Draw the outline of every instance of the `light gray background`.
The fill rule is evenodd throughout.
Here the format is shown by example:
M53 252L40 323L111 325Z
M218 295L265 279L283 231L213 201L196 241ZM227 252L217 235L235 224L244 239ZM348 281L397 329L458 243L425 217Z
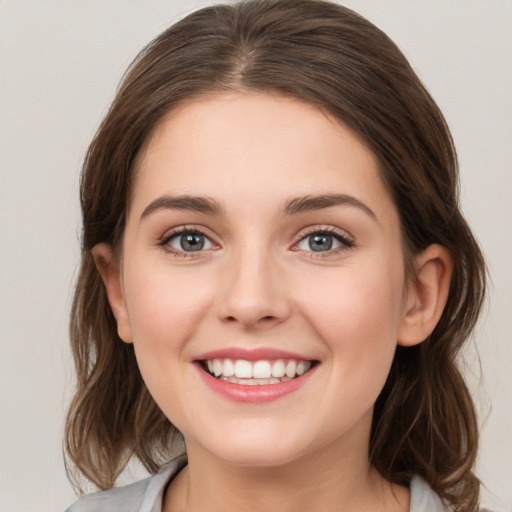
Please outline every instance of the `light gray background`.
M208 2L177 0L0 0L0 321L0 512L62 511L75 498L63 469L61 450L64 411L74 379L67 342L67 318L78 255L79 222L77 192L79 166L87 146L114 93L119 78L138 50L171 22ZM488 305L476 336L484 378L480 378L474 349L468 351L468 375L481 411L483 431L479 473L487 487L482 493L489 507L512 511L512 408L510 404L512 361L512 276L510 260L512 249L512 167L512 2L508 0L352 0L344 2L382 27L407 54L447 117L460 154L463 208L486 253L493 282Z

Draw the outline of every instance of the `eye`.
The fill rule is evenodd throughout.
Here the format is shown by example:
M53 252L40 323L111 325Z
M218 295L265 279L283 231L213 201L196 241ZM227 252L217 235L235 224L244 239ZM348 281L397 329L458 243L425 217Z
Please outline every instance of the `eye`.
M323 252L334 251L338 249L344 249L352 247L355 244L345 236L337 232L333 232L324 230L313 232L305 236L298 242L297 247L300 251L315 252Z
M183 230L176 231L165 237L161 240L160 245L175 253L184 253L199 252L205 250L212 249L214 246L213 242L204 234L195 229L181 229Z

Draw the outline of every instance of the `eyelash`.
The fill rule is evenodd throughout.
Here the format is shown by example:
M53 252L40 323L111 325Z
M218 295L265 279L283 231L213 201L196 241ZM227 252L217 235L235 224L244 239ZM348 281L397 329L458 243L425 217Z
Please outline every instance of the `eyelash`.
M188 234L196 234L201 235L210 240L208 236L201 228L193 226L185 226L185 227L173 229L171 232L167 233L159 240L157 245L163 248L167 252L173 255L173 256L185 258L197 257L199 252L200 253L205 251L183 251L174 249L169 243L174 238Z
M316 235L326 235L331 236L338 241L341 245L340 247L323 251L303 251L300 249L295 249L296 251L300 251L304 253L309 257L313 259L323 259L353 248L355 244L354 240L345 233L335 228L328 226L314 226L316 227L307 228L300 233L298 237L298 241L294 244L295 248L299 243L311 236Z
M337 253L351 249L355 246L355 242L344 233L334 228L325 226L327 227L313 227L302 231L298 237L298 241L293 244L293 247L297 247L298 244L309 237L315 235L326 235L331 236L337 240L342 246L324 251L306 251L299 249L292 249L298 252L306 253L311 259L320 259L325 258ZM177 257L187 258L196 257L199 255L194 253L204 253L204 250L194 251L183 251L174 249L169 243L174 238L188 234L197 234L205 237L213 244L208 236L201 228L193 226L184 226L186 227L174 229L160 238L157 245L161 247L167 252Z

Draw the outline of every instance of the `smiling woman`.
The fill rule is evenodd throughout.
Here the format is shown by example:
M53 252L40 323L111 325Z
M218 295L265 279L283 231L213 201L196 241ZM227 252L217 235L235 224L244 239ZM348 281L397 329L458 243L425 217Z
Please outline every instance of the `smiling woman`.
M67 461L103 490L111 487L131 456L137 456L155 476L133 486L84 497L69 510L150 511L251 510L476 511L479 483L473 472L477 446L477 430L473 403L454 360L476 321L484 295L485 269L480 251L458 207L456 158L449 131L439 110L395 45L377 28L347 8L316 0L262 0L202 9L171 27L143 50L130 69L86 156L81 186L84 244L72 315L71 334L79 385L67 419ZM171 461L176 438L184 439L186 455Z
M119 259L114 261L111 245L97 244L92 250L106 285L121 339L133 344L141 373L157 404L185 438L190 462L204 450L232 463L255 466L281 466L309 458L324 448L338 449L341 460L355 433L369 435L372 417L369 413L386 380L397 342L404 336L409 344L420 342L428 333L412 340L403 320L416 301L415 293L406 291L399 221L394 205L380 179L373 156L349 131L314 108L295 99L241 92L188 102L158 125L140 157ZM448 254L440 248L430 249L433 270L446 289L450 275ZM170 199L177 191L188 195L189 201ZM265 407L242 406L239 402L268 403ZM189 208L199 197L199 209ZM340 196L328 196L328 191L337 191Z

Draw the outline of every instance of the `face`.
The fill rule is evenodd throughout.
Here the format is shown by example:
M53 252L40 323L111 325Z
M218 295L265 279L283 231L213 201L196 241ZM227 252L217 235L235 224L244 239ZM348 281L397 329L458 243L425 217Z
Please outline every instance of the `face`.
M184 434L188 447L230 463L259 466L276 466L326 450L330 453L367 452L373 405L387 377L406 309L403 259L398 214L378 174L375 156L346 128L309 105L293 99L261 94L226 94L192 101L171 112L161 123L140 156L123 243L119 277L119 300L113 306L122 339L133 343L141 372L153 397L174 425Z

